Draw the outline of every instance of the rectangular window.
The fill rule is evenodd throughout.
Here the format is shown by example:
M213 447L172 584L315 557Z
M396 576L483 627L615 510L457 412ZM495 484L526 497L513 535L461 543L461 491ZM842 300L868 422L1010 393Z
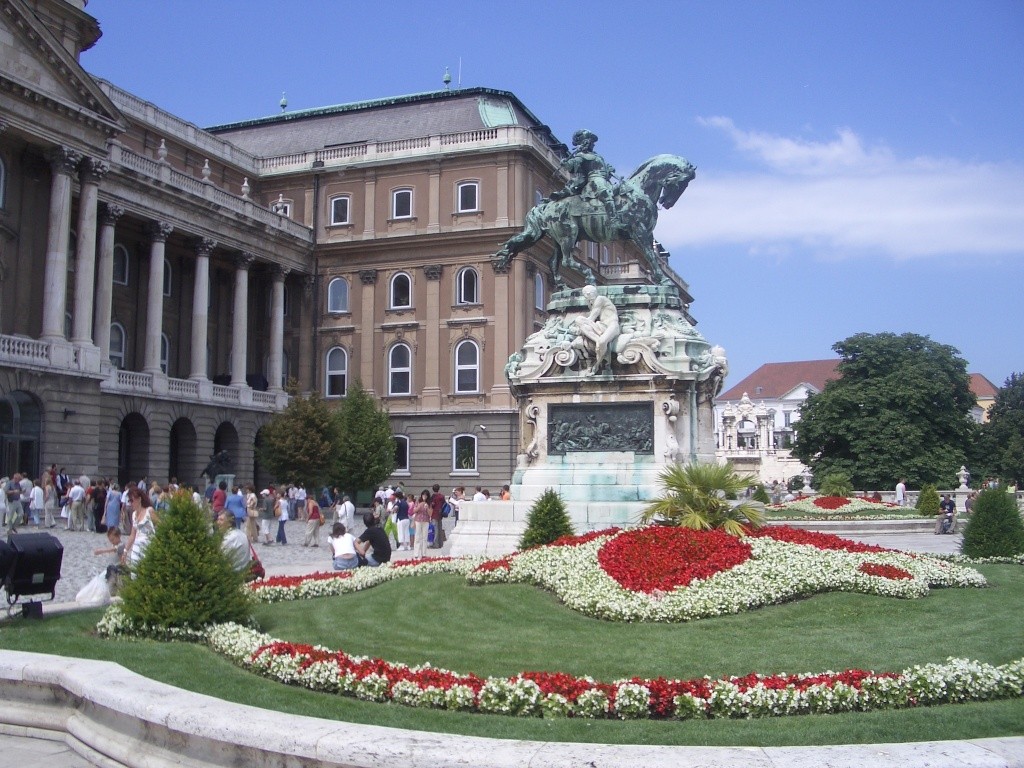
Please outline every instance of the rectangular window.
M475 212L479 210L478 201L478 184L475 182L462 183L458 187L458 212Z
M396 190L393 194L393 203L392 218L398 219L401 218L412 218L412 190L408 189L402 190Z
M349 196L334 197L331 202L331 225L342 225L350 223L350 200Z

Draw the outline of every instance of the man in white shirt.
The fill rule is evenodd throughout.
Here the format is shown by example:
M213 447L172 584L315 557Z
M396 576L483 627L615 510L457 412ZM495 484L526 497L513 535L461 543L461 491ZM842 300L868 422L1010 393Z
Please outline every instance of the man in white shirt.
M80 480L76 479L73 484L68 494L70 510L68 520L68 530L85 531L85 510L84 505L85 495L85 490L82 486Z
M344 518L347 531L351 532L354 525L354 520L355 506L348 495L344 495L343 500L340 506L340 517Z
M223 535L221 547L235 571L243 572L249 569L251 561L250 544L247 536L242 530L234 527L234 514L225 508L218 517L218 523Z
M905 506L906 500L906 483L905 479L901 478L895 488L895 503L899 506Z
M472 502L481 502L487 500L487 496L483 493L482 488L478 486L472 498Z

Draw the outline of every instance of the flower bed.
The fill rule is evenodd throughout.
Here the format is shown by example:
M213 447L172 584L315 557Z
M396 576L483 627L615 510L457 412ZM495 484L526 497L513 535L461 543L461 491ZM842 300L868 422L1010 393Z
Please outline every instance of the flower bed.
M610 620L679 622L743 611L827 591L847 591L903 598L925 597L931 587L984 587L987 581L974 569L922 555L913 555L847 540L840 537L783 527L767 527L741 541L717 532L655 526L612 533L573 545L537 548L483 564L466 576L472 584L511 582L529 583L552 591L564 604L589 616ZM862 569L865 564L878 565L879 569ZM643 559L639 561L629 561L630 553ZM889 577L896 572L911 576Z
M767 507L766 512L770 518L838 520L858 519L868 517L872 519L903 519L920 517L913 508L903 507L887 502L876 501L862 497L819 496L813 499L801 499Z
M713 679L706 677L687 680L633 678L608 683L562 673L524 672L512 677L481 677L423 665L411 666L375 658L353 656L317 646L284 642L234 623L212 627L207 636L208 645L237 664L271 679L323 692L343 694L370 701L401 703L405 705L529 717L638 718L742 718L901 708L1021 696L1024 691L1024 658L999 666L950 657L945 663L915 666L898 673L877 673L865 670L803 674L757 675Z

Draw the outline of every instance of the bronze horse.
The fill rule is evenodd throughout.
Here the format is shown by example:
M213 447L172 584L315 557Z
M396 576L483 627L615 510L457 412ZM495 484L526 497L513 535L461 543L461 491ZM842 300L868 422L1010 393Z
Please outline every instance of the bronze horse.
M599 243L621 240L632 241L640 248L655 279L663 285L672 285L671 280L666 277L654 248L653 232L658 219L658 204L668 210L674 205L696 173L695 167L683 158L663 153L642 163L633 174L616 186L614 195L615 213L611 218L600 201L571 197L563 199L542 201L528 212L523 231L509 239L493 257L497 266L504 267L520 252L534 245L547 235L554 241L554 250L550 262L554 284L561 289L566 284L560 273L563 264L579 271L590 281L594 280L593 271L572 256L572 249L581 240Z

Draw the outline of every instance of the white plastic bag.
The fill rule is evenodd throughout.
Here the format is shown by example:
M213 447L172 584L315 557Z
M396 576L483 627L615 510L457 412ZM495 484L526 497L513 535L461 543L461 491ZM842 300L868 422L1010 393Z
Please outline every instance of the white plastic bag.
M111 595L108 583L106 577L106 570L103 570L91 579L77 594L75 600L77 603L98 605L103 605L111 602Z

